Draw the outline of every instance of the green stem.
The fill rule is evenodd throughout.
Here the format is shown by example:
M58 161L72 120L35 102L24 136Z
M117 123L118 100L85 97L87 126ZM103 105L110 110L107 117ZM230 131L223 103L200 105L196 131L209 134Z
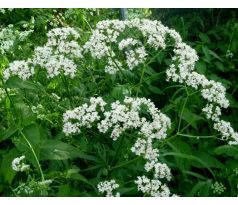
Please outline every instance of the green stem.
M137 87L136 97L138 97L138 94L142 83L145 71L145 67L146 68L144 64L142 71L140 80L138 88Z
M85 21L87 25L90 29L91 33L93 30L91 26L85 17L84 15L83 18L84 22Z
M178 136L182 136L192 138L214 138L217 137L213 135L211 136L197 136L191 135L180 133L177 134Z
M150 76L151 77L144 78L143 82L141 83L145 83L155 77L155 75L157 76L157 77L165 73L167 71L162 71L158 73L157 73L154 75ZM134 85L133 88L135 88L139 86L139 83L138 83Z
M184 110L186 104L188 99L188 96L187 96L184 103L180 114L179 123L177 131L177 133L179 133L182 119L182 117Z
M179 135L180 133L177 132L177 133L170 137L165 139L162 144L161 146L162 148L165 144L166 143L170 141ZM182 132L186 129L188 129L186 128L190 126L190 124L188 124L179 131Z
M15 197L19 197L18 196L14 190L11 186L9 186Z
M9 93L6 87L4 86L3 87L4 89L11 104L15 112L16 112L16 109L14 103L13 103ZM2 84L4 85L4 82L2 78Z
M122 163L111 168L110 171L114 169L120 168L132 163L136 161L142 157L137 157L129 161Z
M40 165L39 161L35 152L31 144L27 138L21 130L20 133L22 136L24 140L25 140L29 147L32 152L38 167L41 175L41 180L44 181L45 180L43 172Z
M71 108L73 108L72 99L70 93L68 82L65 76L63 75L62 74L63 83L65 87L66 91L67 94L69 99Z
M112 160L111 164L115 164L114 163L116 159L120 149L122 145L124 138L124 134L120 139L119 144L117 148L114 156Z

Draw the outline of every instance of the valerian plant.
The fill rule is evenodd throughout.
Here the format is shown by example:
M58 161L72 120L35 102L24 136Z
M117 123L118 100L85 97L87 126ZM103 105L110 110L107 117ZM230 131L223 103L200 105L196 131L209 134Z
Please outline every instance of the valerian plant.
M200 59L194 49L183 41L178 32L165 26L160 21L144 19L133 19L128 21L110 20L101 21L88 33L77 27L61 27L50 29L43 44L34 48L27 57L4 64L1 75L1 124L2 134L0 139L7 151L2 151L1 179L8 190L2 191L4 195L29 196L173 196L193 195L202 187L206 188L199 195L221 195L228 187L217 181L216 171L224 168L222 162L214 158L207 152L199 150L199 141L224 144L234 151L230 153L237 152L238 135L229 121L222 119L222 110L230 106L226 93L226 89L222 83L210 79L196 71L196 62ZM179 180L181 175L190 175L200 180L195 186ZM186 194L180 190L182 186L191 191ZM191 140L191 144L181 141L185 137Z

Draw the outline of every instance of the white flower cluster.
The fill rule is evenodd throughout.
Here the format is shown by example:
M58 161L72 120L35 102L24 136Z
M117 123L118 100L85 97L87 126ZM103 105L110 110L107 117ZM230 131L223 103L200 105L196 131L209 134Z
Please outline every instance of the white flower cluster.
M9 50L13 48L15 42L19 40L20 41L24 41L30 34L34 32L32 29L23 31L19 31L14 28L12 24L11 24L4 28L0 28L0 54L4 54L9 51Z
M223 139L233 140L228 142L230 144L238 144L238 133L235 132L229 123L222 120L220 120L221 108L226 108L229 106L229 102L226 97L226 90L224 86L220 83L212 80L208 80L205 76L198 73L194 71L196 62L198 58L196 51L189 46L182 42L182 40L178 33L170 30L168 33L175 41L174 57L171 58L173 62L170 66L166 71L167 76L167 80L175 82L184 83L187 85L192 87L197 90L201 90L201 94L203 98L209 101L203 110L205 112L207 119L211 119L214 123L214 128L220 132Z
M19 33L19 40L22 41L26 40L28 36L34 32L34 30L32 29L24 31L23 31Z
M139 133L145 136L149 139L158 138L156 139L161 139L165 138L167 129L169 128L171 123L169 118L160 112L150 100L145 98L137 98L125 97L123 104L118 101L111 103L111 110L103 113L104 117L98 124L98 128L100 132L105 133L112 128L111 139L115 140L119 137L121 133L127 129L135 129L140 128ZM147 121L145 117L140 117L141 105L145 105L152 119L152 122Z
M128 39L124 39L119 42L118 46L119 50L122 50L130 46L132 47L138 44L139 44L141 43L137 40L132 38L126 38Z
M77 65L75 64L74 59L82 58L82 53L81 55L82 50L80 46L77 42L79 35L75 29L71 28L56 28L49 31L47 35L48 37L48 41L44 46L36 48L32 61L33 65L39 65L47 70L48 78L52 78L59 75L62 70L64 75L68 76L72 78L75 77L77 69Z
M205 108L211 104L220 108L226 108L229 106L229 102L226 97L226 89L221 83L209 80L204 76L194 71L196 61L197 63L198 57L196 51L186 44L182 42L182 39L178 33L174 30L164 26L158 21L154 21L143 19L134 19L126 21L112 20L108 20L99 22L91 37L84 47L86 52L89 50L93 58L100 59L105 58L108 60L108 64L105 68L105 72L111 74L115 74L117 71L125 69L121 67L123 61L116 58L119 55L115 55L113 48L117 46L120 51L125 51L125 62L129 68L131 70L140 64L145 62L147 54L143 44L148 45L156 49L165 49L166 47L172 45L166 45L166 41L169 37L173 39L174 43L174 55L172 58L172 63L166 71L167 79L169 81L184 83L192 87L197 90L201 90L201 96L209 102ZM236 136L232 132L228 132L229 136L228 139L231 140L230 144L238 144ZM137 39L125 37L125 32L126 34L130 31L133 32L137 32ZM214 112L212 117L207 117L216 123L219 118ZM220 130L224 128L219 128L216 130ZM224 132L222 132L222 134L224 139ZM232 130L231 126L228 130ZM121 62L119 67L119 62ZM217 124L221 125L222 123Z
M21 61L15 61L11 63L10 63L8 68L4 70L3 74L4 78L4 80L8 80L10 76L17 76L23 80L26 80L30 78L34 73L34 67L31 65L30 60L25 61L23 60Z
M82 58L82 49L77 41L79 38L79 33L75 29L71 28L57 28L48 32L47 36L48 40L46 44L42 47L38 47L35 49L33 57L25 61L16 61L12 62L9 66L4 72L4 79L7 80L11 75L15 75L19 76L22 80L26 80L35 73L34 68L37 64L41 67L46 69L48 78L52 78L59 75L62 72L67 76L71 78L75 77L77 69L77 65L74 60ZM28 34L26 32L19 36L22 38ZM28 31L29 36L30 31Z
M145 164L145 170L148 172L154 169L154 178L167 179L169 181L170 181L172 176L171 177L171 172L169 167L166 164L154 161L150 161Z
M154 173L154 180L163 179L170 180L171 176L170 169L164 164L158 162L159 150L153 147L153 140L155 139L160 140L165 138L167 129L171 127L171 122L169 118L158 110L150 99L142 98L137 98L125 97L123 103L117 101L110 104L110 111L104 111L106 103L102 99L101 97L90 99L90 104L85 104L72 110L68 110L63 116L63 130L66 135L80 133L80 128L83 126L90 128L97 123L98 132L105 133L110 132L110 136L113 140L117 140L123 132L129 129L137 129L139 137L131 148L131 151L137 155L143 157L147 162L144 169L148 172L153 171ZM148 118L141 116L142 107L143 105L143 111L146 111L149 117ZM158 194L159 190L162 190L161 195L165 195L164 185L161 185L161 187L156 193ZM157 194L151 192L154 196Z
M66 111L63 116L63 124L64 122L63 131L66 135L80 133L80 128L84 126L88 128L91 128L93 123L101 119L97 110L99 107L100 111L104 111L104 107L106 104L101 97L92 97L90 100L90 106L86 103L79 107L75 108L76 109ZM75 123L73 122L78 121Z
M225 98L226 91L225 87L220 83L212 80L208 80L205 76L197 73L193 71L195 66L195 63L198 59L197 55L194 49L183 43L179 43L175 48L174 53L177 54L173 58L174 62L178 62L177 67L175 64L171 64L169 69L166 72L168 81L171 80L175 82L184 83L192 87L197 90L200 89L202 97L208 101L207 105L203 109L203 111L206 115L207 119L211 119L214 123L214 128L220 132L223 139L227 139L227 140L231 139L234 141L230 141L229 144L238 144L238 133L235 132L229 123L222 120L220 120L221 112L221 108L227 108L229 105L229 101Z
M234 131L234 130L231 126L230 122L227 122L223 120L220 120L214 123L214 129L215 129L221 133L222 135L222 139L227 140L231 137L233 140L234 141L229 141L229 144L232 145L237 145L238 143L238 133Z
M23 161L25 158L25 156L23 156L15 158L12 162L12 168L14 171L21 172L28 171L30 169L30 165L26 165Z
M210 119L216 122L218 122L221 115L221 108L218 106L216 106L212 104L207 104L206 107L205 106L202 110L206 115L207 119Z
M139 176L135 182L137 184L138 188L141 192L150 196L157 197L169 197L170 195L170 191L168 187L159 180L157 179L150 179L145 176Z
M99 32L101 31L96 30L94 32L93 30L92 36L91 36L89 41L87 41L83 47L85 51L90 51L93 58L98 59L100 59L106 56L110 56L109 49L109 48L106 44L106 42L104 42L107 37L103 34Z
M109 180L111 181L106 181L100 182L97 186L99 192L103 194L104 193L106 193L106 197L112 197L114 196L119 197L120 195L120 193L118 192L114 195L113 196L113 191L119 187L119 186L116 182L115 180Z
M3 101L4 97L5 99L6 94L4 89L2 88L0 88L0 102Z
M13 47L15 40L14 32L13 27L13 25L9 25L5 28L1 28L0 33L0 53L3 54L4 54Z
M45 180L38 182L38 185L41 187L48 186L54 181L50 179L47 180Z
M152 21L144 19L134 19L127 21L111 20L107 20L99 22L96 27L96 30L94 30L92 35L89 40L84 46L86 52L90 51L93 58L97 59L101 59L105 57L110 60L113 57L115 61L117 60L111 45L113 44L117 44L118 49L125 52L126 57L125 61L127 65L130 70L145 62L147 55L145 48L140 41L132 38L127 38L120 41L118 37L124 33L125 29L131 29L133 33L135 29L138 30L138 34L146 38L148 44L156 49L161 48L165 48L165 42L167 27L165 27L158 21ZM105 71L107 72L107 68ZM115 72L112 73L115 74Z
M128 66L129 70L133 70L134 68L135 67L144 62L146 58L147 54L144 47L143 47L139 41L131 38L126 38L128 39L122 39L124 40L120 41L118 45L120 51L121 50L125 50L126 60L126 62ZM133 49L128 49L136 46L134 45L140 45L140 47Z
M32 181L27 181L26 183L22 183L17 187L14 190L17 196L34 196L32 195L37 194L39 197L39 192L42 193L44 193L44 191L48 190L49 186L49 185L54 181L50 179L41 181L36 181L33 179L30 180Z
M115 59L109 58L108 63L105 67L105 72L110 74L112 75L117 73L118 71L123 69L122 66L121 62L119 62L119 61Z
M143 156L146 160L153 160L157 161L158 156L159 154L159 150L154 148L153 149L152 142L151 138L146 139L140 138L138 138L135 143L133 147L131 149L132 152L139 156Z
M34 192L34 187L33 187L30 185L26 183L21 183L18 187L14 189L14 192L19 196L23 195L23 196L27 195L25 196L31 196Z
M129 70L133 70L134 68L140 64L141 64L145 61L147 54L144 47L140 47L138 48L137 48L133 50L125 51L126 57L126 62L128 66Z

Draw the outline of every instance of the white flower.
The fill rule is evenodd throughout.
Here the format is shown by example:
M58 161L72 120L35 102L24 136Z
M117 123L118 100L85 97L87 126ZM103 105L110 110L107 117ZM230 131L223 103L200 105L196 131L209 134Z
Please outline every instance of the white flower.
M48 186L54 181L50 179L48 180L46 180L38 182L38 185L41 186Z
M119 70L123 70L121 62L120 62L117 60L116 59L114 60L111 58L109 58L108 63L105 67L105 72L110 74L113 75L111 74L116 74Z
M154 179L150 179L145 176L139 176L135 182L137 185L138 191L140 191L145 194L148 194L149 196L160 197L169 197L170 195L170 191L168 187L164 184L162 184L160 180Z
M82 50L81 46L77 42L79 36L78 32L72 28L56 28L49 31L47 35L48 37L48 41L44 46L36 48L32 61L34 65L39 65L47 70L48 78L52 78L59 75L62 70L65 76L69 76L70 78L74 78L76 74L77 70L77 66L73 59L78 59L82 58Z
M86 104L86 103L79 107L75 108L76 109L66 111L63 116L64 127L63 128L63 132L67 135L73 134L80 133L80 127L84 126L88 128L91 128L93 123L101 119L97 110L98 107L101 111L104 111L104 107L106 104L101 97L96 97L98 98L92 97L90 100L90 105ZM79 121L76 123L72 123L71 121L73 120Z
M0 54L4 54L6 53L14 47L14 43L19 40L22 41L26 39L33 31L34 30L26 30L21 32L14 28L12 24L11 24L4 28L1 28L0 26ZM6 8L4 11L5 12Z
M15 158L14 160L13 158L12 165L12 169L15 171L19 172L23 172L29 170L30 166L31 165L26 165L23 161L25 158L24 154L23 156Z
M100 182L97 186L99 192L103 194L104 193L106 193L106 197L113 197L114 195L113 196L113 191L118 188L119 188L119 186L116 182L115 180L109 180L111 181L106 181ZM115 196L118 197L121 195L117 192Z
M222 135L222 139L226 140L230 138L231 139L235 141L233 142L234 141L229 142L232 144L238 144L234 142L237 142L238 142L238 133L234 131L234 130L231 126L230 122L227 122L223 120L219 120L215 123L214 124L214 129L215 129L221 133Z
M43 46L35 49L33 57L28 59L27 61L15 61L9 64L9 68L5 69L4 74L4 79L7 80L11 75L15 75L19 76L22 80L26 80L34 74L34 66L38 65L41 67L46 69L48 78L52 78L59 75L62 71L65 76L69 76L70 78L74 78L76 74L77 70L77 64L75 63L75 59L82 59L82 49L80 45L79 45L77 41L79 37L79 33L75 29L71 28L57 28L47 32L48 39L47 43ZM26 38L29 34L33 32L32 30L20 34L20 39L22 40ZM0 46L1 48L1 41Z
M207 119L211 119L215 122L219 121L219 119L221 115L221 110L219 106L215 106L212 104L207 104L205 108L202 109L202 110L206 115Z
M21 183L18 187L14 189L14 192L18 195L32 195L34 192L34 186L30 185L32 184L26 183Z
M128 66L129 70L133 70L137 66L145 62L147 54L144 45L148 45L155 49L159 48L164 49L169 45L165 43L167 39L171 47L171 40L166 38L169 36L172 40L174 56L172 58L172 63L166 71L167 81L171 81L175 82L184 83L188 86L201 91L201 96L208 101L208 104L204 110L210 109L211 103L217 108L211 113L206 115L207 118L212 120L215 123L220 120L220 108L226 108L229 106L229 102L226 98L226 89L221 83L209 80L204 76L194 71L196 62L198 61L198 56L195 50L188 45L182 42L182 39L177 32L164 26L158 21L154 21L143 19L135 19L131 20L125 21L114 20L110 21L108 20L99 22L93 32L93 34L89 40L85 45L85 50L86 52L90 51L93 58L99 59L108 58L108 64L105 68L105 71L110 74L115 74L122 66L115 66L121 62L124 66L123 60L117 59L112 46L117 43L118 45L119 51L123 51L125 55L125 62ZM139 34L133 38L125 38L123 35L125 31L129 32L130 30ZM228 137L235 141L228 142L231 144L238 144L237 138L237 134L233 134ZM112 136L118 137L123 128L117 126L117 135L115 130ZM103 122L102 129L105 129L106 122ZM145 122L145 128L152 125ZM113 56L113 61L118 63L112 63L112 58Z
M0 103L3 99L4 101L4 99L6 95L5 90L2 88L0 88Z
M86 103L81 106L71 110L66 111L63 116L63 130L66 135L80 133L80 128L84 126L85 127L90 128L97 123L97 128L101 133L105 133L109 132L112 139L116 140L120 137L122 133L129 129L133 129L136 130L139 136L130 150L137 155L143 157L146 161L145 169L147 172L152 171L154 172L154 179L148 182L149 184L145 185L145 187L149 186L151 190L147 191L151 196L168 196L170 193L168 187L159 183L158 178L170 180L171 176L170 169L164 164L158 162L159 150L153 147L153 140L161 140L165 138L167 130L171 125L170 119L159 111L151 100L144 98L137 98L125 97L124 102L116 101L111 103L108 109L110 110L105 110L105 103L102 98L99 97L95 98L91 98L89 104ZM99 184L98 188L101 193L106 192L108 189L107 196L112 196L112 186L110 182L107 182ZM140 116L141 108L149 114L149 119Z
M51 93L52 97L57 101L58 101L62 98L60 97L55 93Z
M171 180L171 173L170 169L166 164L154 161L148 161L145 165L145 170L148 172L152 170L154 170L154 178L167 179L168 181Z
M121 51L122 50L128 47L129 46L134 46L138 44L140 44L140 42L138 40L130 38L126 38L128 39L123 39L123 40L119 42L118 47Z
M10 63L8 68L4 70L3 74L4 76L4 80L8 80L10 76L17 76L23 80L25 80L31 77L34 73L34 67L30 64L29 60L27 61L15 61L11 63Z

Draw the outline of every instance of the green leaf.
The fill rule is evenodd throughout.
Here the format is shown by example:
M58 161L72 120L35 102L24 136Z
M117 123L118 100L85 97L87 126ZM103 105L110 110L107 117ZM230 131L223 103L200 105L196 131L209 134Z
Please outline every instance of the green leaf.
M231 95L227 93L226 92L226 96L229 101L231 109L232 108L238 108L238 103L236 99Z
M182 115L180 113L179 116L194 128L197 129L197 122L204 119L203 118L203 117L200 116L196 114L192 113L190 109L184 108Z
M225 168L224 164L223 164L218 160L214 157L210 155L207 153L200 151L194 153L196 154L194 155L199 156L199 158L203 161L207 163L205 164L211 168L218 168L222 169ZM196 167L204 168L203 167L200 163L197 163ZM194 163L193 164L194 166Z
M207 46L203 46L202 49L203 52L205 56L205 60L209 63L210 63L211 59L210 51L208 47Z
M27 138L30 142L33 147L34 147L38 146L41 142L41 135L39 127L37 124L32 124L28 126L23 129L23 132Z
M218 147L214 150L215 154L219 155L223 155L230 156L236 158L238 158L238 147L236 146L227 145L223 145Z
M179 139L181 138L176 138L173 142L169 143L169 145L173 150L174 151L182 154L189 155L193 155L191 147L186 143L181 140ZM181 171L188 170L190 170L191 165L190 161L187 160L183 158L175 156L175 160L178 167Z
M169 153L164 153L163 156L171 156L180 157L185 159L192 160L196 161L200 163L206 168L208 169L215 179L215 175L213 171L212 171L207 163L199 158L199 157L191 155L185 154L174 152L167 152Z
M200 60L197 62L196 63L196 70L201 74L205 74L207 69L206 64L204 61Z
M211 185L211 180L206 180L208 181L200 181L196 184L195 185L192 189L188 194L188 196L192 197L193 196L208 196L209 192L209 189Z
M223 61L216 53L211 50L209 50L209 53L215 58L221 61L222 63Z
M225 67L224 66L221 62L217 61L216 63L215 61L216 68L221 71L224 72L225 71Z
M158 95L164 94L162 90L155 86L151 85L148 87L149 91L150 91L155 94L159 94Z
M188 175L193 176L197 178L202 180L206 180L206 177L205 177L198 173L190 171L182 170L183 173Z
M15 76L12 77L8 80L7 81L5 85L6 88L18 88L32 90L38 90L38 89L33 82L28 81L24 81Z
M74 158L79 157L80 153L79 150L71 145L67 144L57 140L46 140L42 145L40 149L40 160L63 160L70 159Z
M10 185L12 181L16 174L16 171L13 170L11 166L11 164L14 158L18 157L19 154L16 148L12 148L14 149L11 149L8 153L3 155L3 159L1 163L1 172L5 180L6 180Z
M27 126L31 124L35 121L36 117L32 112L28 105L24 104L26 103L19 102L15 102L15 106L17 113L17 114L21 121L24 126Z
M87 178L80 174L79 173L80 169L79 168L75 166L76 167L74 167L71 169L67 170L66 178L72 179L85 182L85 183L89 184L88 180L87 179Z
M208 35L204 33L200 33L199 36L199 38L203 41L201 42L210 43L211 42L209 36Z
M131 89L129 84L126 84L122 85L118 85L112 89L110 96L111 96L116 99L118 100L122 100L126 97L124 96L130 96L131 94Z
M17 132L18 128L14 127L10 127L9 129L5 131L1 131L0 134L0 142L5 140L9 138Z

